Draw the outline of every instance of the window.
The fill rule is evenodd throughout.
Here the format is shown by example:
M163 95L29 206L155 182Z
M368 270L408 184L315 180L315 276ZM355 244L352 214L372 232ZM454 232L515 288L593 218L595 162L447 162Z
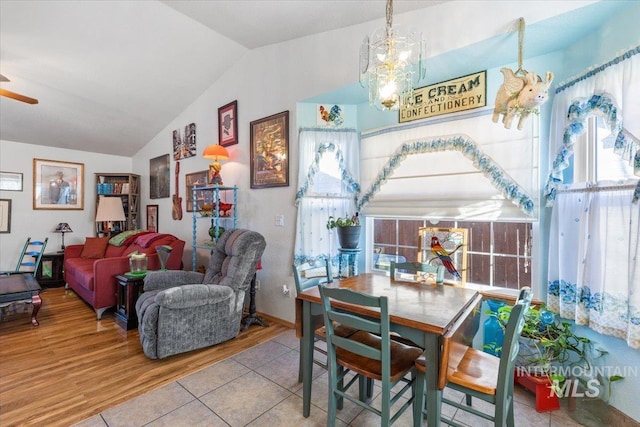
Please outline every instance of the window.
M579 137L574 146L574 155L573 162L574 166L573 179L569 178L566 182L596 182L606 180L619 181L634 178L633 163L620 154L614 151L615 137L608 128L603 117L592 115L586 120L586 131Z
M379 271L387 270L389 261L414 261L418 259L418 228L423 227L464 228L468 229L467 268L467 282L469 283L518 289L525 286L531 286L531 254L532 224L523 222L481 222L459 221L440 221L435 224L427 220L418 219L373 218L373 245L372 270Z

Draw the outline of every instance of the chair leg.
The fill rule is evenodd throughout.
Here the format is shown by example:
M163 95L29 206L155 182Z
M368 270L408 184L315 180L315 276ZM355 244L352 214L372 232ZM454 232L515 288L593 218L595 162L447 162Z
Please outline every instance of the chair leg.
M299 354L299 365L298 378L298 382L301 383L303 374L302 372L303 360L302 351L300 351Z
M472 396L468 394L465 395L466 401L466 405L468 406L472 406Z
M345 390L344 389L344 369L343 367L339 365L338 368L338 372L337 374L340 379L335 378L337 383L336 388L341 391ZM344 403L344 398L340 397L337 397L334 393L334 399L336 399L336 408L342 411Z
M423 371L417 370L416 380L414 384L415 389L414 393L413 412L413 427L422 427L423 415L423 411L425 403L425 397L426 379Z

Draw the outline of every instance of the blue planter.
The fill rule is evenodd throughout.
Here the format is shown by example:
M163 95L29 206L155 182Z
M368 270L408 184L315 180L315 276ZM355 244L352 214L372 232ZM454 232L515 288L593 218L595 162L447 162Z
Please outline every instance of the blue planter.
M484 339L483 346L484 352L500 357L501 353L501 349L504 337L504 331L497 317L498 309L506 304L505 302L492 300L487 300L487 303L491 312L485 321L483 327Z

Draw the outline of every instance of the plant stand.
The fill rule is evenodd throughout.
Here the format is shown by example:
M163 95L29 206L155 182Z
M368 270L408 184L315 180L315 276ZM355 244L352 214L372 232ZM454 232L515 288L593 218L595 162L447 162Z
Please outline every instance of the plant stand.
M521 385L528 390L534 393L536 398L536 412L546 412L560 409L560 403L557 395L551 391L551 383L548 377L542 376L531 375L525 372L519 372L517 368L514 377L514 382Z

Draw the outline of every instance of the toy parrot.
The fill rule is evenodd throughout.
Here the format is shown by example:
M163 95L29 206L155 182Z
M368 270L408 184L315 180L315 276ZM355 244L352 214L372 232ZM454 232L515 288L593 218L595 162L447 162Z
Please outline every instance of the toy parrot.
M441 245L437 236L432 236L431 243L431 249L434 254L440 259L443 265L448 271L450 273L459 279L463 279L459 273L456 269L449 254L445 250Z

